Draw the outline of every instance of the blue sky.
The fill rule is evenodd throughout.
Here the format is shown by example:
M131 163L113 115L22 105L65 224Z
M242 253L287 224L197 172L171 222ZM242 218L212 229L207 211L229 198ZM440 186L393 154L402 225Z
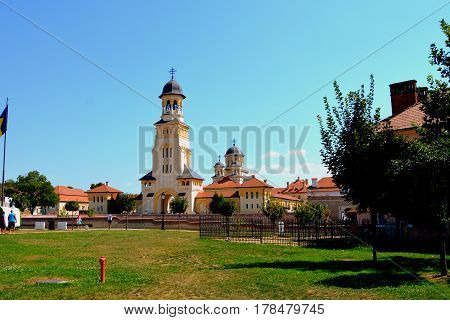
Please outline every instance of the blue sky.
M10 97L10 111L6 178L14 178L31 170L37 170L46 175L54 185L69 185L86 189L93 182L108 181L115 187L128 192L139 192L139 128L151 125L159 119L160 111L149 100L159 105L158 95L169 76L168 71L173 65L177 70L176 78L185 91L185 118L193 132L194 168L210 182L211 173L204 170L217 159L202 146L201 140L219 154L223 154L234 137L244 149L248 166L252 168L263 159L276 158L281 154L298 153L303 155L308 169L294 164L291 169L270 175L263 167L259 170L275 185L282 185L296 177L322 176L326 173L320 163L320 140L316 115L323 112L322 96L333 97L332 86L328 85L276 120L271 120L302 99L445 3L441 0L417 1L247 1L159 1L28 1L2 0L135 90L130 89L78 55L0 3L0 102ZM433 68L427 63L430 43L443 41L437 21L449 17L450 6L446 6L340 77L338 81L344 91L358 88L373 72L375 79L375 104L381 108L383 117L390 115L389 83L415 79L424 86L426 76L433 73ZM310 128L303 144L298 148L276 140L258 139L242 135L242 130L250 126L261 127L269 122L271 128L295 129L297 142L304 127ZM236 125L241 131L227 138L221 132L216 143L199 137L200 128L216 128Z

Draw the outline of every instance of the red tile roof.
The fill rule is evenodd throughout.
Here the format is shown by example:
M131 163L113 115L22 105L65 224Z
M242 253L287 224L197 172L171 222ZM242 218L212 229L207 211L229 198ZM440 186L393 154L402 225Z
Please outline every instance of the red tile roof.
M211 184L204 187L204 189L219 189L234 188L238 188L239 186L240 185L231 180L227 177L225 177L225 178L217 182L215 182Z
M64 186L56 186L54 189L55 195L56 193L58 197L61 202L75 201L83 203L87 203L89 202L87 193L83 190L81 189L71 188Z
M394 116L389 117L383 120L382 123L387 123L389 120L392 129L397 130L408 129L413 127L413 124L419 125L423 125L425 113L421 109L422 103L416 103L402 112Z
M238 191L230 190L224 190L222 191L216 191L218 192L212 191L203 191L198 193L196 197L197 198L212 198L216 192L219 195L221 195L226 198L230 198L239 197L239 195Z
M280 193L276 193L271 195L272 198L276 198L285 200L296 201L301 201L297 198L295 198L295 197Z
M299 178L297 178L297 180L289 184L289 186L282 192L285 193L306 193L308 185L306 180L302 180Z
M317 187L315 188L314 189L311 185L309 190L313 192L316 191L340 191L340 190L336 185L334 182L332 177L325 177L317 181Z
M265 182L258 179L256 177L252 177L251 179L244 182L238 187L242 188L255 187L274 188L273 187Z
M86 191L86 193L123 193L123 192L117 189L111 187L107 185L102 185L100 186L90 190Z

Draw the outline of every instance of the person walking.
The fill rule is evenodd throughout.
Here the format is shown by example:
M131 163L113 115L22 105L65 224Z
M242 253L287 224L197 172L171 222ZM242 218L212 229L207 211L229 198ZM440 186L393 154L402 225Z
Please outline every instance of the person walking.
M110 213L109 212L107 216L108 226L108 230L111 230L111 226L113 218L112 219L112 214Z
M4 210L0 207L0 233L2 234L6 232L6 220L5 222L6 215Z
M9 233L11 233L15 231L15 225L17 221L15 215L12 210L11 211L8 216L8 227Z
M82 221L80 213L77 218L77 229L79 229L82 224Z

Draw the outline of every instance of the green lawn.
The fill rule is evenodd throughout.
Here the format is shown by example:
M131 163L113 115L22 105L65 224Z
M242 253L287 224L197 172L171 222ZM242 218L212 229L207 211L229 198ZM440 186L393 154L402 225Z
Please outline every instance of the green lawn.
M377 269L372 266L370 249L366 248L335 250L232 243L215 240L201 240L196 232L143 230L139 231L78 231L38 233L27 231L13 235L0 235L0 299L446 299L450 297L450 287L447 279L434 279L433 275L438 273L437 257L430 254L395 252L381 253ZM107 257L107 282L103 284L98 283L99 271L98 259L102 254ZM58 278L69 280L67 284L36 284L36 280Z

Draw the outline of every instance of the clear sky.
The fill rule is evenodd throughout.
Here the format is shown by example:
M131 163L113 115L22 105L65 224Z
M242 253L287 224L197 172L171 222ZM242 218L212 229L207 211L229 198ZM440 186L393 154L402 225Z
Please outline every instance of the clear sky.
M427 63L430 43L443 41L438 22L441 18L449 18L450 6L446 6L403 34L410 27L448 1L442 0L410 1L134 1L35 1L0 0L0 101L10 98L6 178L14 178L31 170L37 170L46 175L54 185L68 185L87 189L92 182L109 181L112 186L127 192L139 192L138 178L143 175L139 162L139 127L152 126L160 117L158 94L169 77L168 70L173 66L177 71L176 77L185 92L185 120L192 127L194 160L194 168L210 182L211 171L206 171L216 161L215 154L223 154L234 138L246 155L247 167L259 169L274 185L284 185L286 181L298 177L323 176L326 172L320 163L320 139L316 115L323 112L322 96L334 97L330 80L398 35L393 41L338 78L343 90L357 89L373 72L375 79L375 104L381 108L383 117L390 115L389 83L414 79L422 86L433 68ZM285 163L283 172L271 174L262 164L289 152L303 155L306 166ZM268 130L280 130L286 135L285 143L276 138L264 138ZM246 128L260 128L270 122L266 128L255 132L262 133L263 138L244 134ZM46 30L83 55L84 59L41 30L36 25ZM276 117L324 85L324 87L274 121ZM226 137L222 129L237 126L240 131ZM216 142L200 130L220 132ZM303 144L298 142L303 128L310 128ZM295 130L294 138L287 139L288 130ZM23 17L6 7L5 3L17 10Z

